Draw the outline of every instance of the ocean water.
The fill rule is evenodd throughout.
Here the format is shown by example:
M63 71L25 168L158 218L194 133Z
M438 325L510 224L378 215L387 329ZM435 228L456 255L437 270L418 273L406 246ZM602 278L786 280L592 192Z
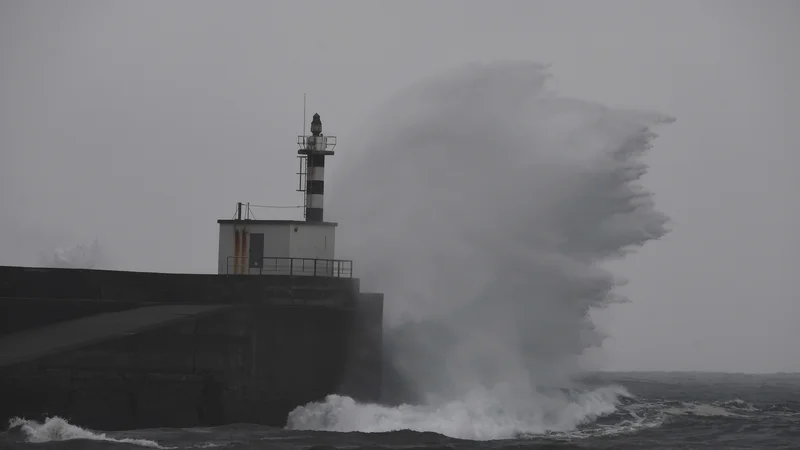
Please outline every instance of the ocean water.
M398 407L398 430L381 432L340 432L280 429L248 424L236 424L210 428L168 429L150 429L108 432L85 429L62 418L51 417L40 421L18 419L0 437L0 449L116 449L166 448L271 449L282 450L319 448L335 449L690 449L800 449L800 374L755 375L704 373L603 373L590 376L585 382L589 384L614 385L627 392L611 410L568 430L496 439L459 439L433 432L402 429L403 409ZM455 420L452 412L442 411L440 416L430 416L429 420L448 422ZM487 424L473 423L477 428ZM429 427L419 424L421 430Z

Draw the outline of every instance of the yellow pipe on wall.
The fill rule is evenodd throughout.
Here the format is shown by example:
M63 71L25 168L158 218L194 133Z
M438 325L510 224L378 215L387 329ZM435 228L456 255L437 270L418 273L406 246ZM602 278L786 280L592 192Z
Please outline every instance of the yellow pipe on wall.
M240 240L240 234L238 229L234 228L234 235L235 233L234 240L234 274L238 274L239 270L239 262Z
M248 273L248 267L249 267L247 259L248 254L247 247L247 243L249 232L245 229L242 230L242 235L240 243L241 243L241 249L240 253L242 261L240 266L242 275Z

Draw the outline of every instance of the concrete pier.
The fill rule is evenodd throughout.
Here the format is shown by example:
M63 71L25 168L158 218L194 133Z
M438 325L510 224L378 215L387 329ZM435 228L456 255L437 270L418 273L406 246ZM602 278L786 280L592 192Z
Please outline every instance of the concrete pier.
M358 279L332 277L171 274L0 266L0 378L0 421L19 415L31 419L60 414L79 425L102 430L251 423L282 426L292 408L337 392L364 401L376 401L380 395L383 294L360 293Z

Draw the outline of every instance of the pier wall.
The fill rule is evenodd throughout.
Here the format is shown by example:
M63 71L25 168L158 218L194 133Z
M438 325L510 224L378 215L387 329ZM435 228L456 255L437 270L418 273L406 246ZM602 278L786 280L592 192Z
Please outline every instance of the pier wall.
M26 363L0 368L0 420L16 416L31 418L61 415L82 426L104 430L152 427L183 427L247 422L283 427L291 409L334 393L349 395L365 401L379 400L383 295L359 293L357 280L272 276L171 275L63 269L0 268L0 307L19 317L27 317L25 328L45 331L57 319L69 320L110 310L124 310L155 303L224 303L233 305L232 309L101 342ZM50 307L52 312L37 324L35 311ZM12 339L14 330L6 324L6 339ZM66 288L55 288L61 282Z
M127 301L139 303L205 303L224 304L251 303L292 289L296 298L300 299L297 293L304 289L307 298L312 299L314 291L357 293L360 288L358 279L350 278L274 275L257 276L202 274L180 274L73 269L67 269L0 266L0 298L35 298ZM323 299L329 302L353 302L356 296L352 295L348 298L324 296Z
M108 312L123 311L137 306L136 302L127 301L111 302L106 301L57 299L43 298L0 298L0 336L70 320Z

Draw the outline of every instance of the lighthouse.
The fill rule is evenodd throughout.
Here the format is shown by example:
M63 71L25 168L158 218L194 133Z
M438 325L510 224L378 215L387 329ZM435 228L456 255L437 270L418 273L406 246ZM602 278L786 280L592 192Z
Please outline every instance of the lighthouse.
M322 222L324 215L324 186L325 156L334 155L334 148L336 144L336 136L324 136L322 132L322 122L319 113L314 113L310 127L311 135L298 136L298 143L300 147L298 154L301 159L301 190L303 190L303 176L305 176L305 202L304 209L306 222Z
M250 216L249 207L242 216L242 203L237 203L237 212L234 218L219 220L219 249L218 273L229 275L272 275L352 277L352 261L335 259L335 230L338 224L324 221L324 177L326 156L333 155L337 137L323 135L321 116L314 113L310 128L310 135L300 135L297 140L300 165L298 190L304 193L304 220L258 220Z

